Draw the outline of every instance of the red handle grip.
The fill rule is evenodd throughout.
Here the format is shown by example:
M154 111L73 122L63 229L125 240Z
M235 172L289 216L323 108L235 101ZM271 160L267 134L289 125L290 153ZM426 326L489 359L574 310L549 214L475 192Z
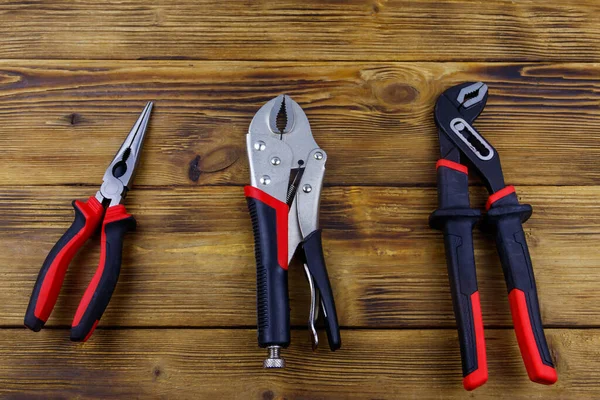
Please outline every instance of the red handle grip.
M522 357L530 380L534 382L549 385L554 384L557 380L557 373L553 365L543 360L540 352L531 321L530 309L532 308L531 301L528 302L526 294L524 291L514 288L509 294L509 301L515 332ZM539 313L536 303L534 312ZM544 337L543 344L547 348ZM537 341L543 341L539 337Z
M486 218L488 226L492 227L495 232L497 246L507 286L511 311L518 343L530 380L538 383L550 385L557 381L557 374L544 333L532 263L522 225L530 216L532 212L531 206L519 203L514 188L509 186L491 195L488 204L489 209Z
M71 341L86 341L92 334L108 304L116 286L120 272L122 255L123 237L127 231L135 230L136 222L134 218L127 213L123 205L108 207L102 227L101 242L101 252L99 264L94 276L86 290L77 310L72 324L71 335Z
M90 197L86 202L76 200L72 203L75 210L75 218L72 224L50 251L38 275L25 316L24 323L27 327L37 332L43 327L56 303L68 266L79 249L89 238L97 228L104 212L102 204L94 197Z

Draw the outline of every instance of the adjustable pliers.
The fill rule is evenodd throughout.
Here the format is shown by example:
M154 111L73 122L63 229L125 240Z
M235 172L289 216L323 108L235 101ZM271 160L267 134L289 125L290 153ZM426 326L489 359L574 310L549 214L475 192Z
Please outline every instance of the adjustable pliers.
M532 265L522 225L532 214L532 206L519 203L514 187L505 185L498 153L477 131L472 125L484 108L487 100L488 88L483 82L460 84L445 91L438 99L434 113L439 135L441 158L437 163L438 195L439 208L430 216L430 226L444 232L445 249L454 310L458 329L465 389L472 390L485 383L488 377L482 319L476 278L472 234L473 225L480 219L480 210L470 208L468 184L468 168L460 162L467 161L480 176L490 195L486 205L487 212L483 226L495 234L497 247L506 281L511 312L517 339L529 378L536 383L552 384L558 379L544 335Z
M77 309L72 325L70 338L74 341L85 341L91 336L110 300L118 279L121 265L123 239L125 232L136 229L136 221L126 210L122 204L130 188L141 151L153 104L149 101L104 174L103 182L98 192L86 201L74 200L75 218L72 224L50 251L42 266L32 292L24 320L26 326L36 332L42 329L55 305L68 267L76 253L98 228L101 224L101 251L99 265Z
M295 255L302 260L311 291L311 304L309 320L313 350L318 345L318 338L315 325L318 314L318 303L322 309L330 348L333 352L341 346L340 333L332 291L325 265L321 239L321 231L318 227L319 205L327 155L316 143L312 135L308 119L300 106L287 95L281 95L264 104L252 119L246 139L251 176L251 185L244 188L253 225L257 271L257 306L258 340L260 347L269 349L269 356L264 362L264 368L283 368L285 363L279 352L290 344L290 318L287 271L288 265Z

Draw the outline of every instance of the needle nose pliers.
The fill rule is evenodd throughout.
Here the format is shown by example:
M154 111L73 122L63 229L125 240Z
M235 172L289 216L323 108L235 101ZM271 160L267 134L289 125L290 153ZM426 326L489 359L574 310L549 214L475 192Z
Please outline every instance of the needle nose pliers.
M482 318L476 276L473 246L472 229L480 217L480 210L470 208L468 184L468 168L461 161L468 162L480 176L490 195L486 205L487 213L482 226L495 234L497 247L508 291L508 296L516 337L529 378L536 383L553 384L558 378L547 344L542 325L532 264L522 224L532 215L532 206L519 203L514 187L505 185L498 153L472 125L484 108L488 97L488 86L481 82L460 84L445 91L437 101L434 113L438 129L441 157L437 163L438 209L431 214L430 226L443 231L447 264L454 310L458 329L465 389L472 390L484 384L488 378Z
M149 101L104 174L103 182L98 192L86 201L74 200L75 218L72 224L51 250L44 262L33 289L23 324L35 332L40 331L46 322L56 303L68 266L77 252L102 223L101 234L101 253L98 267L77 309L72 325L70 336L72 341L85 341L91 336L110 300L118 279L121 265L123 238L125 233L136 228L136 220L127 213L123 202L131 186L135 170L138 163L153 104Z
M268 349L269 355L262 365L266 368L284 368L285 362L279 351L290 344L290 317L287 274L288 266L294 257L298 257L304 264L304 268L311 292L311 303L309 317L309 327L314 351L319 341L315 326L320 304L330 348L333 352L341 347L340 332L333 295L325 264L321 239L321 231L318 227L320 197L323 181L327 156L314 140L307 116L299 105L287 95L281 95L264 104L253 118L246 136L251 176L251 185L245 187L245 194L253 224L257 273L257 313L259 346Z

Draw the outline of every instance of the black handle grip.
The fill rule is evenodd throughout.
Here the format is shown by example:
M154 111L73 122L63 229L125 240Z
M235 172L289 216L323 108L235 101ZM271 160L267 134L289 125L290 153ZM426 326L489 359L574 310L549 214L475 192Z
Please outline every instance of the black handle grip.
M33 289L24 319L24 325L36 332L40 331L54 308L69 265L76 253L96 230L104 212L102 204L94 197L90 197L86 202L78 201L72 201L75 212L75 218L71 225L50 251L45 260L39 273Z
M72 341L85 341L90 337L109 303L117 283L121 268L123 241L125 233L136 229L136 221L131 215L127 214L124 205L109 207L106 213L102 228L101 241L101 252L100 261L95 274L85 292L76 312L72 325L70 337Z
M533 269L528 247L522 225L531 215L532 209L530 205L519 203L513 187L509 187L506 195L499 198L491 203L486 219L486 225L495 231L497 247L503 270L509 294L509 299L516 336L529 377L532 381L544 384L552 384L557 381L557 376L544 333L539 307L537 292Z
M303 241L303 246L306 263L311 274L315 285L320 294L321 305L323 309L326 331L330 348L333 352L341 347L341 340L340 331L334 299L324 259L322 243L321 230L319 229L309 234Z
M488 378L484 335L475 264L472 231L481 214L479 210L470 208L468 185L468 175L465 167L447 160L439 161L437 171L439 208L430 216L430 226L444 231L444 238L447 266L453 305L459 338L463 375L463 385L468 390L472 390L484 384Z
M275 346L287 347L290 342L290 317L288 287L287 258L287 212L288 208L286 204L253 187L246 187L246 194L247 202L253 226L257 272L257 312L258 340L260 347Z

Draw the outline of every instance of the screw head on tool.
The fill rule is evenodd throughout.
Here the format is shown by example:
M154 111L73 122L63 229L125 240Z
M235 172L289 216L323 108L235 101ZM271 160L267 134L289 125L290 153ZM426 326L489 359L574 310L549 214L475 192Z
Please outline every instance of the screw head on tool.
M309 193L313 190L312 189L311 185L307 184L305 184L302 189L305 193Z
M321 152L317 152L314 154L314 158L317 160L322 160L323 158L323 153Z
M254 143L254 149L258 151L264 151L266 149L266 145L264 141L258 141Z
M269 185L271 182L271 178L267 175L265 175L260 178L260 183L264 185Z
M273 157L271 160L271 164L275 166L280 165L281 163L281 159L278 157Z

